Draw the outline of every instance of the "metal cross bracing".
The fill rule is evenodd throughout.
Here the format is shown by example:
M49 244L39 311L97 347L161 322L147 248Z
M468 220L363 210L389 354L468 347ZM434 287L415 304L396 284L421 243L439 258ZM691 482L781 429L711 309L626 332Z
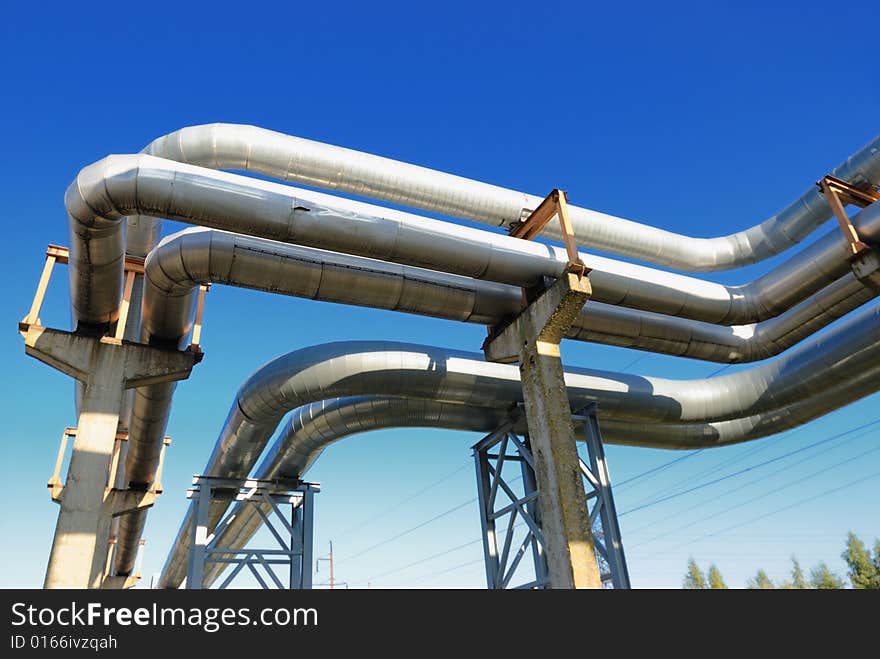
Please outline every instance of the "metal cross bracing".
M193 502L195 509L187 574L187 589L202 589L207 564L223 563L233 568L217 588L226 589L246 568L263 589L312 589L314 508L314 493L321 491L318 484L292 480L236 479L196 476L187 495ZM214 501L226 501L237 502L254 510L275 541L274 546L265 548L218 546L218 540L223 539L223 531L237 515L231 511L217 525L212 533L208 533L210 503ZM287 567L287 577L282 580L283 571Z
M631 587L608 467L596 413L597 405L593 402L572 418L582 423L587 455L589 464L581 460L580 467L584 483L593 534L594 546L604 587L611 587L617 589L627 589Z
M522 411L517 409L507 421L473 446L488 589L524 588L528 589L549 587L549 579L537 499L538 494L533 459L528 436L515 430ZM588 460L580 459L580 469L583 476L596 556L604 588L628 589L630 585L607 465L595 413L596 405L592 404L572 417L575 423L582 424Z

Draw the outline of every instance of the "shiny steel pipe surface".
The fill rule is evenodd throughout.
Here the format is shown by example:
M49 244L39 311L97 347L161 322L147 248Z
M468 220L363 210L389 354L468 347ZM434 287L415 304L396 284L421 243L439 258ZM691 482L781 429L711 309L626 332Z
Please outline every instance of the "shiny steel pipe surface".
M476 323L493 325L520 310L521 296L519 288L290 245L218 231L191 229L166 238L146 261L143 341L175 344L179 348L190 329L194 299L198 284L220 283L330 301L404 311ZM855 307L874 294L857 282L844 278L780 317L752 327L727 328L613 307L591 302L583 310L568 335L658 351L728 361L745 361L774 354ZM145 487L154 480L162 441L166 430L175 383L169 383L136 389L131 417L129 449L126 464L126 479L133 487ZM123 574L131 571L145 514L137 513L122 518L117 551L117 571Z
M156 387L143 391L140 397L142 404L144 400L150 401L148 405L141 405L141 415L132 418L132 423L137 426L164 426L167 421L168 410L173 389L173 385L161 387ZM139 460L143 452L135 450L129 464L133 467L129 481L135 483L145 480L153 470L149 460ZM102 235L102 229L107 228L101 226L99 220L91 228L97 226L98 230L93 231L91 236L94 240L89 245L90 268L94 266L97 262L100 267L100 258L94 259L96 253L100 256L102 243L107 245L106 241L114 236ZM136 218L135 223L148 230L139 232L147 235L147 239L140 241L147 245L155 239L156 231L150 233L149 229L155 229L155 225L150 225L147 218ZM325 220L327 215L334 216L333 208L318 208L315 215L323 215ZM135 251L138 251L138 240L134 240L136 232L132 230L128 240L130 251L133 243ZM603 273L599 271L593 277L601 279ZM656 291L646 293L648 297L653 298ZM564 262L564 257L555 259L558 263ZM747 295L733 298L736 299L748 299ZM518 273L521 268L517 267L512 270ZM106 192L113 186L105 186ZM132 220L129 219L130 230L132 227ZM611 295L615 294L613 287L611 287ZM459 249L451 249L450 252L457 252ZM314 198L307 201L314 204ZM549 274L557 274L554 270ZM674 289L674 285L666 288ZM605 328L610 325L606 321ZM144 211L142 207L137 210ZM249 169L246 165L243 169ZM483 268L482 263L478 267ZM112 315L106 319L112 319ZM611 268L613 274L613 264ZM99 266L96 270L100 270ZM74 280L72 276L72 284Z
M259 479L304 478L307 471L325 449L344 438L380 429L406 427L435 428L485 433L493 431L508 418L509 409L454 405L421 399L372 397L362 396L321 401L295 409L252 476ZM602 423L603 438L606 443L690 450L753 440L800 426L864 395L864 391L880 389L880 366L812 397L769 413L709 424L636 424L608 421ZM218 546L243 548L263 523L259 514L250 507L237 503L223 524L214 530ZM164 573L179 575L186 556L171 551ZM206 567L205 583L208 588L221 574L227 566L214 564ZM515 428L518 432L526 432L524 420L520 419Z
M517 288L368 259L354 257L213 230L190 229L164 239L146 260L141 341L181 347L191 328L193 304L199 283L225 284L314 299L407 312L487 325L520 309L522 292ZM176 382L135 388L129 428L128 452L125 463L126 480L131 487L146 488L155 478ZM121 517L115 565L118 574L129 574L134 566L138 539L144 527L145 510Z
M272 361L253 374L240 388L205 469L204 474L244 478L248 475L277 425L289 410L320 400L355 395L405 396L484 407L521 402L522 395L517 366L485 362L480 355L423 346L385 342L346 342L301 349ZM668 424L655 431L673 446L685 427L702 424L696 431L704 442L707 424L741 419L761 416L833 390L847 388L848 401L871 393L876 379L864 386L865 373L875 374L877 367L880 305L859 312L847 322L783 356L738 373L706 379L680 381L621 374L589 369L566 369L565 378L573 410L595 401L605 429L608 421L623 421L626 428L641 428L635 424ZM166 586L181 582L181 574L167 569L177 564L187 542L188 525L182 525L160 583ZM211 507L210 522L213 527L227 507L219 503ZM855 379L859 387L847 384Z
M493 326L520 309L521 296L518 288L294 246L223 232L197 229L181 232L164 240L146 261L143 341L171 343L179 348L190 329L194 299L198 284L227 284L285 294L370 307L397 310ZM674 319L658 315L640 314L596 303L587 304L569 333L572 338L590 338L693 356L710 356L734 362L751 355L765 356L823 325L871 296L859 283L842 280L829 291L837 294L826 304L823 295L807 301L789 314L767 322L773 327L727 328ZM137 389L131 425L130 451L126 469L131 483L144 486L153 480L174 387L173 383Z
M299 138L253 126L217 123L184 128L154 140L143 152L164 158L212 168L251 171L287 181L351 194L496 226L507 226L523 218L541 202L542 198L395 160ZM828 204L815 186L811 187L781 212L743 231L714 238L695 238L575 206L570 207L575 234L581 244L595 250L616 254L683 271L709 271L729 269L754 263L779 253L802 240L832 215ZM876 138L830 172L835 176L856 183L880 183L880 138ZM557 225L551 222L543 233L550 238L559 238Z
M278 240L521 286L533 285L543 276L557 277L565 268L568 258L562 249L314 193L271 183L141 155L137 156L111 156L82 170L66 196L71 232L70 280L74 316L81 322L97 324L113 321L121 294L123 215L151 211L179 221ZM778 314L849 272L845 239L839 231L831 232L776 269L747 285L727 286L583 253L580 257L590 269L594 300L726 325L760 321ZM874 204L852 219L864 241L874 241L880 234L880 204Z
M145 299L145 341L155 338L176 343L189 332L196 287L201 284L220 283L303 297L401 311L493 326L521 309L521 291L516 287L307 248L217 231L192 229L167 237L147 262L148 294ZM718 362L747 362L772 357L872 299L877 293L848 274L781 315L757 324L728 327L613 306L590 300L566 336L572 338Z

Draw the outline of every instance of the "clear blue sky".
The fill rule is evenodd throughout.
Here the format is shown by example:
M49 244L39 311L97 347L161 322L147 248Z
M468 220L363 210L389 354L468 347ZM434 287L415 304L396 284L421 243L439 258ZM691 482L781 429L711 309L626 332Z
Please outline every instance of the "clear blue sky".
M133 3L7 6L1 26L3 155L0 159L0 215L5 230L2 363L2 529L0 586L40 586L57 512L45 489L63 426L74 425L71 381L26 356L14 326L30 305L47 242L68 244L62 194L80 168L110 153L135 153L155 137L183 126L216 121L249 123L420 164L538 194L561 186L575 203L687 234L716 235L744 228L777 211L876 134L878 110L873 26L879 17L876 3L855 2L837 6L804 1L788 3L356 3ZM880 471L880 452L855 457L876 446L877 432L848 437L621 517L634 585L678 587L689 554L705 566L714 561L735 587L763 566L773 578L785 577L792 552L808 567L821 559L842 572L839 555L848 528L870 541L880 535L877 478L810 501L804 499ZM335 541L339 578L358 586L484 586L478 542L444 553L479 537L478 515L472 503L373 551L363 551L475 496L468 449L475 435L433 430L390 430L352 438L328 450L308 476L322 483L317 522L318 552ZM289 350L337 339L397 339L478 351L485 328L216 287L209 295L203 339L207 358L179 388L168 433L175 439L166 461L165 494L150 515L143 571L148 576L160 568L185 506L184 487L203 466L239 383L259 365ZM875 395L786 436L702 453L617 492L620 511L744 468L878 418ZM670 377L701 377L719 368L715 365L570 342L562 350L568 363ZM679 455L658 450L609 447L611 476L619 482ZM69 326L65 277L55 277L43 318L47 324ZM752 279L773 263L713 277L732 284ZM398 506L420 488L446 478L419 496Z

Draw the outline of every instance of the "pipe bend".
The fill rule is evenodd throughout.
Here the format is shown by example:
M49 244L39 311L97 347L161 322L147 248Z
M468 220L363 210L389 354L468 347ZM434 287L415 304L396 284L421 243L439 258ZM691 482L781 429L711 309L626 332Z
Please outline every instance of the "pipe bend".
M494 407L448 404L432 400L367 396L357 396L319 401L295 409L254 472L255 479L302 478L324 450L332 444L353 435L391 427L432 427L475 432L491 432L507 418L510 410L501 401ZM685 449L708 448L757 439L799 426L880 388L880 366L875 366L807 398L770 412L711 423L677 424L636 424L611 420L602 421L603 440L609 443L660 448ZM219 543L227 547L244 547L263 522L254 511L237 505L222 527L214 528ZM162 587L179 587L185 574L185 550L189 543L191 508L185 516L160 577ZM206 568L206 583L210 585L223 572L223 566L215 565ZM223 506L213 511L213 523L217 524L227 508ZM516 430L525 432L524 423L521 419Z
M137 156L111 156L83 170L67 195L71 213L71 281L77 284L71 294L78 321L104 323L114 316L121 292L122 216L129 212L156 213L179 221L360 256L379 257L401 264L527 287L545 276L559 276L567 261L565 250L402 213L234 175L141 155ZM757 322L779 314L849 272L844 245L839 233L830 233L798 255L751 284L732 287L588 254L580 255L590 269L595 301L729 325ZM874 204L852 219L864 241L880 240L880 204Z
M143 150L152 155L207 167L255 172L281 180L374 199L501 227L519 220L539 203L541 198L427 168L353 150L299 138L253 126L217 123L183 128L153 141ZM814 185L779 213L743 231L712 238L694 238L576 206L570 206L575 233L581 244L603 251L683 271L717 271L749 265L767 259L800 242L831 216L830 208ZM834 176L857 183L880 183L880 136L831 171ZM559 239L558 230L553 222L545 230L543 235Z

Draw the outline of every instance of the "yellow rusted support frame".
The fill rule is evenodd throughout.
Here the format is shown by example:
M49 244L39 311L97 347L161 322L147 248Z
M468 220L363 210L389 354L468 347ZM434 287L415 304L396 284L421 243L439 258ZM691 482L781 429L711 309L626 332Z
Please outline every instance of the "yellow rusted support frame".
M64 265L69 263L69 251L66 247L50 244L46 251L46 260L29 313L19 323L19 331L24 337L31 326L41 326L40 313L54 268L56 264ZM126 255L124 267L125 276L123 294L113 336L105 338L110 342L119 344L123 340L130 307L132 292L135 280L144 276L144 259ZM188 351L202 354L200 342L203 324L205 297L210 288L210 284L199 285L199 290L193 327L191 344L187 347Z
M200 353L201 351L200 343L201 337L206 293L210 290L210 284L199 286L199 290L194 321L190 345L188 346L187 350Z
M567 193L555 188L528 217L514 225L509 232L509 236L529 240L533 239L550 221L554 216L558 216L560 223L562 238L566 248L568 259L567 271L582 277L591 271L584 264L579 256L567 204Z
M19 323L19 332L24 336L31 326L40 326L41 322L39 316L53 271L56 264L65 265L69 263L69 251L66 247L50 244L46 251L46 260L31 307L28 313ZM132 291L135 278L144 276L144 259L130 256L126 256L124 265L125 279L124 290L115 331L112 340L118 343L122 340L129 311Z
M826 176L817 183L827 200L838 222L847 242L849 253L848 258L853 259L868 251L870 247L860 239L858 233L844 209L845 205L854 205L863 208L880 200L880 194L870 187L860 188L840 179L830 176Z
M134 574L128 576L116 575L112 575L112 566L115 559L115 553L117 545L117 537L111 537L108 542L109 545L105 567L105 573L101 585L101 589L129 589L134 587L141 578L140 569ZM139 552L143 551L146 540L140 538L139 543Z
M128 432L118 431L116 437L107 484L105 488L104 505L110 508L112 516L117 516L152 506L155 502L156 498L163 493L161 479L164 463L165 451L171 442L171 438L166 436L160 453L159 462L155 479L151 487L146 491L138 490L120 489L114 487L120 459L122 442L128 441ZM60 476L69 438L77 436L77 428L66 427L64 431L52 475L47 484L53 501L60 503L63 496L64 486L61 482Z

